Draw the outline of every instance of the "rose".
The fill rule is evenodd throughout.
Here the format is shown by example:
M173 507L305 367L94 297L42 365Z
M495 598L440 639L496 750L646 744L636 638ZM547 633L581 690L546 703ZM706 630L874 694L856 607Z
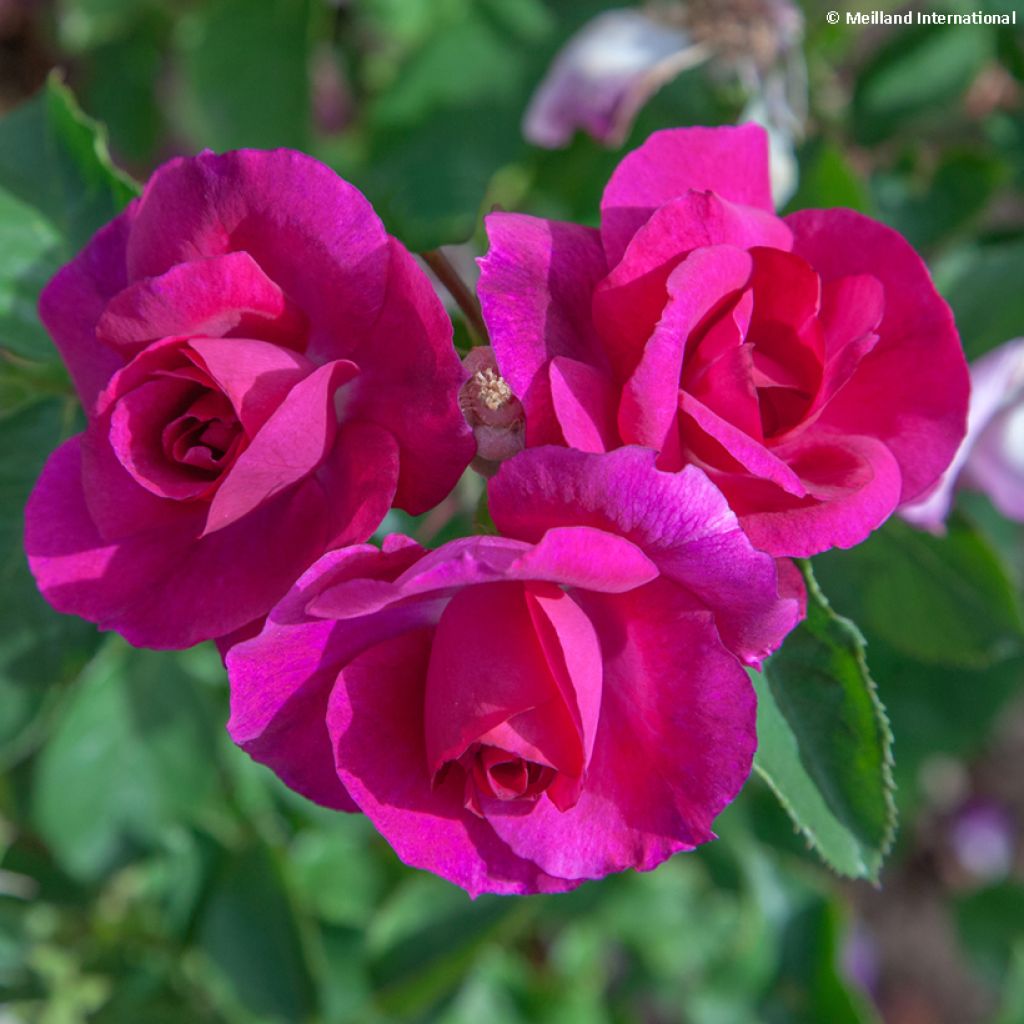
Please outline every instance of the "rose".
M390 537L381 550L363 545L328 554L314 565L270 614L260 635L233 647L227 656L232 708L229 730L235 741L299 792L329 807L364 811L404 861L447 877L472 893L556 891L626 868L651 869L671 854L711 839L711 820L734 797L749 773L755 742L754 695L740 660L753 665L778 645L797 617L796 602L777 598L774 561L753 549L717 491L696 468L671 475L654 470L654 453L635 447L600 456L557 447L526 451L502 465L490 485L490 510L503 536L466 537L427 553L405 537Z
M143 193L50 282L40 300L40 312L70 369L87 415L87 430L58 448L47 464L26 509L26 549L39 586L52 605L118 631L138 646L181 647L228 633L263 615L310 563L328 548L367 539L393 502L415 514L427 510L447 493L473 454L472 438L457 407L457 389L465 377L451 344L451 326L427 279L357 191L309 156L285 151L242 151L171 161L156 172Z
M907 521L939 533L951 507L955 490L959 486L985 493L1004 516L1017 521L1024 521L1024 337L1004 343L972 363L970 371L972 384L967 434L947 471L933 491L923 500L899 510Z
M681 129L656 133L619 165L603 194L601 230L499 212L486 219L490 243L478 289L500 372L525 409L527 445L564 444L595 452L638 443L658 450L660 469L699 464L721 489L757 547L778 555L803 556L860 542L901 504L925 493L946 467L963 435L968 389L967 371L949 309L937 295L921 260L898 233L851 210L804 211L779 220L771 211L765 133L752 124L741 128Z

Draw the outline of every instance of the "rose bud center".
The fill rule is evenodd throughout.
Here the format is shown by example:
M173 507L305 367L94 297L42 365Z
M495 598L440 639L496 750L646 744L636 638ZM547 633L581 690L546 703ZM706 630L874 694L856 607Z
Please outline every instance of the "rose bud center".
M762 248L751 249L753 272L749 286L741 295L732 297L709 314L688 339L681 378L681 390L704 404L715 415L760 442L774 443L807 420L822 392L825 376L825 345L821 319L821 281L808 263L793 254ZM688 438L699 449L700 439Z
M572 806L578 797L588 757L574 680L569 672L559 629L578 635L583 615L565 592L549 583L486 583L464 589L452 598L438 621L427 674L424 721L428 771L437 786L455 770L464 776L464 807L481 816L497 805L531 804L545 794L562 810Z

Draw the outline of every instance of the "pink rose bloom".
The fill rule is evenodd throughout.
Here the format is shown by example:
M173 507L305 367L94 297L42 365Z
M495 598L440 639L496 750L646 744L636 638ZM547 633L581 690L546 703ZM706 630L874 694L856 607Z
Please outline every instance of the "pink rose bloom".
M672 854L710 840L712 819L732 800L749 774L755 743L755 699L741 662L755 664L778 645L797 617L796 602L778 599L774 560L753 549L719 494L698 469L670 474L655 472L653 452L631 447L601 457L559 447L524 452L503 465L490 484L490 510L502 535L462 538L428 553L406 537L390 536L381 551L368 545L332 552L316 563L269 616L260 636L233 647L226 660L232 689L231 735L252 757L272 767L288 785L325 806L365 812L404 861L447 878L473 894L559 891L624 868L650 869Z
M720 488L756 546L775 555L802 556L859 543L900 505L925 493L944 471L964 434L969 378L950 310L936 292L921 259L898 233L849 209L811 210L780 219L771 210L766 133L758 126L660 131L620 163L604 192L600 230L511 213L493 213L486 219L491 248L483 261L479 295L501 374L525 407L527 445L562 444L597 453L633 443L657 449L659 469L700 466Z
M910 522L936 532L941 532L951 507L956 487L962 487L987 494L998 510L1009 519L1024 523L1024 337L1005 343L978 359L970 368L972 385L967 434L952 463L938 485L926 499L901 509L900 514Z
M26 509L26 549L40 589L54 607L116 630L137 646L182 647L229 633L263 615L323 550L367 539L393 502L413 513L423 512L446 495L474 453L472 438L456 403L464 375L451 343L451 324L426 278L360 193L311 157L283 151L246 151L174 160L156 171L142 196L95 236L84 251L47 285L39 311L71 372L87 415L87 430L63 444L49 459Z

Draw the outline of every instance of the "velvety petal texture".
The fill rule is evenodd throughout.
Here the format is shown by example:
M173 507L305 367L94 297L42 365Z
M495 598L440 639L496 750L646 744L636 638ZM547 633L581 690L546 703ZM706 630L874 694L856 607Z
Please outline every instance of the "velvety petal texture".
M673 853L712 839L712 819L733 799L749 773L755 745L753 693L742 662L755 663L778 645L800 615L797 600L781 597L774 559L754 549L718 491L698 469L668 474L656 469L654 451L631 447L600 455L553 446L529 449L504 462L489 486L492 512L504 536L465 537L428 553L404 537L388 538L381 549L361 545L323 556L270 613L260 634L233 646L226 657L232 692L231 736L297 790L329 806L364 811L405 862L446 877L472 894L555 892L627 867L648 871Z
M900 505L927 493L950 463L965 432L969 379L950 309L937 294L922 260L897 232L850 210L803 211L782 220L772 213L767 135L752 123L735 128L686 128L658 132L620 162L604 191L600 231L504 212L486 219L491 248L481 262L480 297L500 375L524 406L526 445L556 444L598 453L634 443L657 450L659 469L702 468L719 488L755 545L777 557L801 557L860 542Z
M323 164L295 151L244 151L173 160L156 171L141 195L48 284L40 300L40 313L67 363L87 414L87 431L52 455L26 509L26 550L41 591L58 609L85 617L143 647L181 647L233 633L263 616L314 559L331 547L367 540L393 503L417 515L447 495L474 453L472 434L457 405L465 374L452 345L450 323L428 280L402 246L388 235L366 199Z

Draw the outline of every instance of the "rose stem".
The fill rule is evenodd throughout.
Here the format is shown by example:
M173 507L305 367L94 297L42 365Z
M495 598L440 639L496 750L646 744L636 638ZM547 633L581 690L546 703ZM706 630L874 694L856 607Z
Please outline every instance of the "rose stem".
M466 285L441 249L437 248L420 254L424 260L458 305L463 314L474 343L479 345L486 344L488 336L477 299Z

